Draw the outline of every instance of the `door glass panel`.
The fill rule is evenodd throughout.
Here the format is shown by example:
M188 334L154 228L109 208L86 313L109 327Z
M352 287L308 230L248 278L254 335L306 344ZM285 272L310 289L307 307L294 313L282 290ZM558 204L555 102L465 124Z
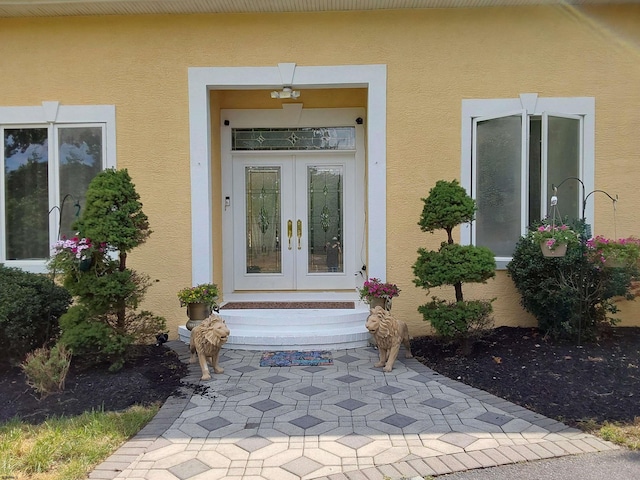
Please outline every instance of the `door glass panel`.
M62 207L61 230L60 234L71 238L74 233L72 226L77 217L85 207L86 192L91 181L102 169L102 127L66 127L58 129L58 150L60 162L60 203Z
M490 248L496 256L511 256L515 245L521 233L521 176L522 154L522 116L514 115L482 121L478 121L476 132L476 150L477 188L476 197L478 209L476 216L476 244Z
M260 167L256 166L245 167L246 197L246 274L282 273L281 234L280 230L281 220L281 168L277 166Z
M308 216L308 273L333 272L344 272L342 240L343 230L343 188L344 166L307 166Z
M48 128L26 128L24 129L4 129L4 151L6 223L5 227L6 237L6 256L7 260L41 259L49 256L48 191Z

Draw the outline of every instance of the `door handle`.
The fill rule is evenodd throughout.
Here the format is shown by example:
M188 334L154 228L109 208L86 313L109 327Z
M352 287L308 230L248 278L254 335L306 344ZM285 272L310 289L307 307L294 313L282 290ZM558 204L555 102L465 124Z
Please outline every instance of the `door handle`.
M302 227L302 222L299 218L297 221L297 232L298 246L298 250L302 249L301 248Z
M291 250L292 248L291 241L293 233L293 224L292 220L288 220L287 225L288 246L288 249Z

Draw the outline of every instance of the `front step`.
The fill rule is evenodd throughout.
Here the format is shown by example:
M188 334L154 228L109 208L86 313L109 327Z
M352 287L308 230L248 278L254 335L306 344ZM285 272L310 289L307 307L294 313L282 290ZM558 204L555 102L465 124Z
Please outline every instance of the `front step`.
M369 344L370 335L364 326L370 309L359 306L355 308L342 309L334 308L327 309L317 308L296 309L292 308L276 309L223 309L219 310L230 331L230 336L224 348L243 350L335 350L364 347ZM189 343L190 333L184 326L179 326L179 335L182 342Z

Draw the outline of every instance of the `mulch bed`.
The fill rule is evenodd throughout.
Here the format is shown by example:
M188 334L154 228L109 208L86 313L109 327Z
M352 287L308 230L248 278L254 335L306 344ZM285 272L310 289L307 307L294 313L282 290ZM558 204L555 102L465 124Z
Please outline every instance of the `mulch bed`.
M579 346L569 343L557 343L544 338L534 329L500 327L474 346L472 353L467 356L459 355L455 346L443 344L433 337L417 337L412 340L412 351L420 361L441 374L489 392L547 416L574 426L585 420L630 422L640 415L640 328L614 328L611 336L598 342ZM187 375L187 366L180 361L177 355L164 346L140 346L132 351L132 357L118 373L108 373L106 364L84 369L73 364L67 379L65 391L41 399L25 382L24 376L19 367L0 363L0 423L16 415L31 423L39 423L49 416L74 415L94 409L118 411L135 404L145 405L166 400L171 394L179 394L180 380Z
M500 327L474 346L472 353L467 356L459 355L456 346L442 344L432 337L419 337L412 340L412 352L423 363L442 375L483 390L552 418L576 427L580 422L592 420L597 422L610 421L632 422L635 417L640 417L640 328L630 327L614 328L611 335L596 342L582 344L554 342L541 336L536 329Z
M89 368L82 368L82 362L72 362L71 368L67 376L65 390L42 398L30 387L26 384L26 379L22 371L18 366L0 363L0 423L17 415L27 422L36 424L41 422L50 416L75 416L87 411L99 410L110 411L121 411L133 405L150 405L156 402L163 402L171 395L178 392L180 381L188 372L188 366L181 361L176 354L165 346L148 345L132 347L129 352L130 358L122 369L114 373L108 372L108 365L95 365Z

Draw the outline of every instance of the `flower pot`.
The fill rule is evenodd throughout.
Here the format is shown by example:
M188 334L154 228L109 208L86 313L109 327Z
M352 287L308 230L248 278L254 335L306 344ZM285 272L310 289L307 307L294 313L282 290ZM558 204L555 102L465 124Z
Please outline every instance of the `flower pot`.
M186 324L186 328L190 331L198 325L204 320L209 317L211 313L209 305L202 303L188 303L187 306L187 316L190 318Z
M565 257L567 249L567 244L558 244L554 249L550 249L546 244L546 241L540 241L540 245L543 256L548 257Z
M90 257L88 258L83 259L79 262L78 269L78 270L82 272L86 272L90 270L92 263L92 258Z
M387 310L391 310L391 299L377 298L372 298L368 300L371 309L373 309L377 306L379 306Z

